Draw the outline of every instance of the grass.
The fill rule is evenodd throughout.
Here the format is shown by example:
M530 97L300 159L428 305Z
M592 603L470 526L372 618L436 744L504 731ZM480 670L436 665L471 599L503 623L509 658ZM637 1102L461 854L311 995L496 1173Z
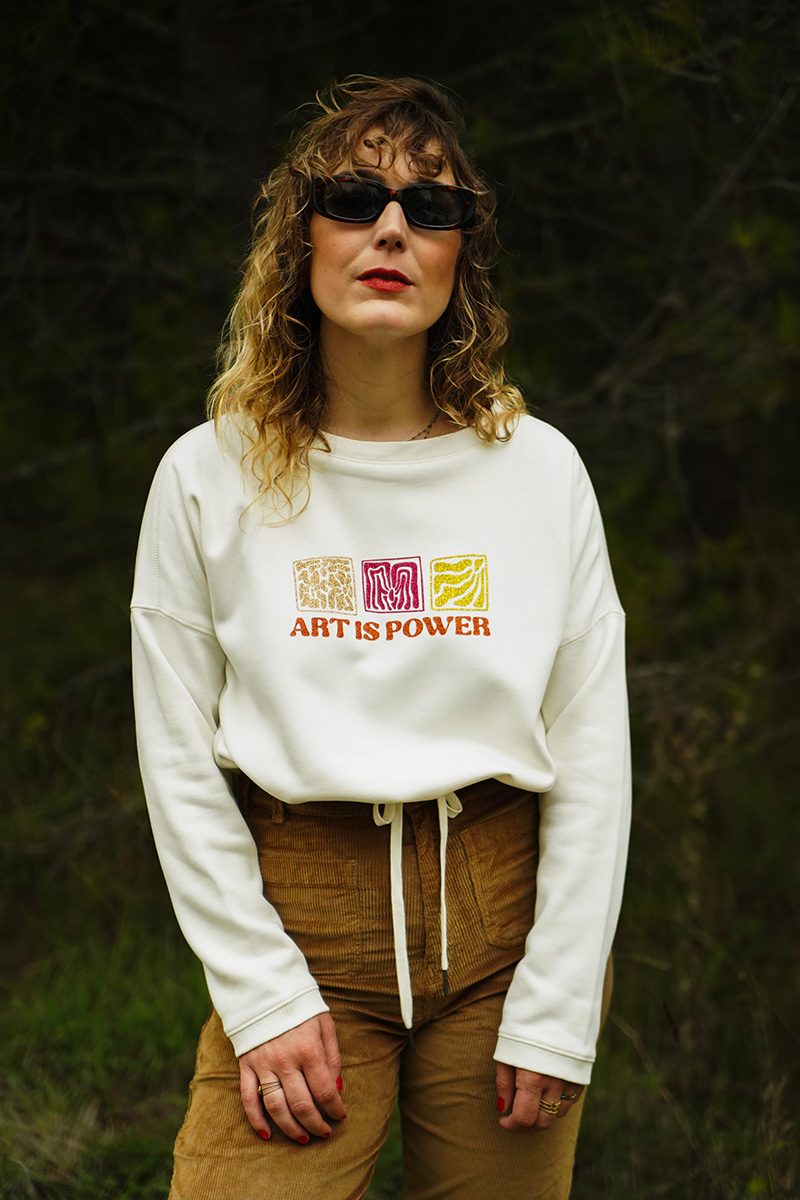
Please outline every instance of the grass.
M166 1195L172 1141L186 1104L185 1085L192 1066L193 1044L208 1007L201 973L167 922L161 936L135 917L123 917L115 932L98 933L105 916L86 907L84 935L68 941L60 933L46 955L19 971L13 990L4 991L0 1012L4 1034L0 1064L3 1086L0 1094L3 1162L0 1195L12 1197L138 1197ZM68 887L62 900L71 902Z

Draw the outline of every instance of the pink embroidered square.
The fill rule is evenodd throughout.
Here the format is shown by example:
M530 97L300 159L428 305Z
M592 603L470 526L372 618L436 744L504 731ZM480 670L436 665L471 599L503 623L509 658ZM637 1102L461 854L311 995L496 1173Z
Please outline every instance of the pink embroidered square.
M362 560L362 579L365 609L372 612L421 611L424 607L421 561L418 557L396 559Z

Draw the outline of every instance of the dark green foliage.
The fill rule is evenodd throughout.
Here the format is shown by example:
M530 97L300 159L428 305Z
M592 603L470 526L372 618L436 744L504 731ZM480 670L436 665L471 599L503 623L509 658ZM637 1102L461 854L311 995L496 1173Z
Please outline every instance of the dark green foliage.
M135 763L129 695L127 608L138 525L150 477L165 446L200 419L216 343L248 236L248 202L316 88L350 71L429 74L470 101L469 145L498 188L504 253L497 276L516 329L510 364L537 414L565 429L586 458L600 495L629 632L637 800L628 888L618 941L616 1001L603 1039L576 1168L574 1200L785 1198L798 1194L797 862L798 390L800 355L797 12L791 0L571 0L560 6L465 1L457 11L410 1L406 6L146 0L43 0L4 11L0 71L3 214L0 441L2 508L3 759L6 797L0 816L0 1197L127 1200L164 1195L198 1029L208 1005L200 970L177 932L150 839ZM398 1196L397 1127L371 1195Z

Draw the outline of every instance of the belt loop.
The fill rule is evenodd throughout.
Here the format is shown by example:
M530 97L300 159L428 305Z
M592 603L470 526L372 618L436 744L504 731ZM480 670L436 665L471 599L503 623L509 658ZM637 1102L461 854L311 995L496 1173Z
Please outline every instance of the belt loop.
M272 810L271 819L274 824L283 824L285 816L285 804L278 798L272 795Z

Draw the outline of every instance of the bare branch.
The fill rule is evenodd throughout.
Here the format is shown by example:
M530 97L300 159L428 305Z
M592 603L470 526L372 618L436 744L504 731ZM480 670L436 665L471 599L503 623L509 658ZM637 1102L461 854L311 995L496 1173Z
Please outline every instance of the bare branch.
M800 89L800 79L789 86L743 154L728 170L697 211L687 227L685 239L705 221L732 187L734 183L755 157L760 149L772 135L787 114Z
M542 123L498 139L494 144L494 150L505 150L527 145L533 142L541 141L560 134L590 127L599 123L612 116L619 115L619 106L615 104L603 107L582 115L555 121Z

